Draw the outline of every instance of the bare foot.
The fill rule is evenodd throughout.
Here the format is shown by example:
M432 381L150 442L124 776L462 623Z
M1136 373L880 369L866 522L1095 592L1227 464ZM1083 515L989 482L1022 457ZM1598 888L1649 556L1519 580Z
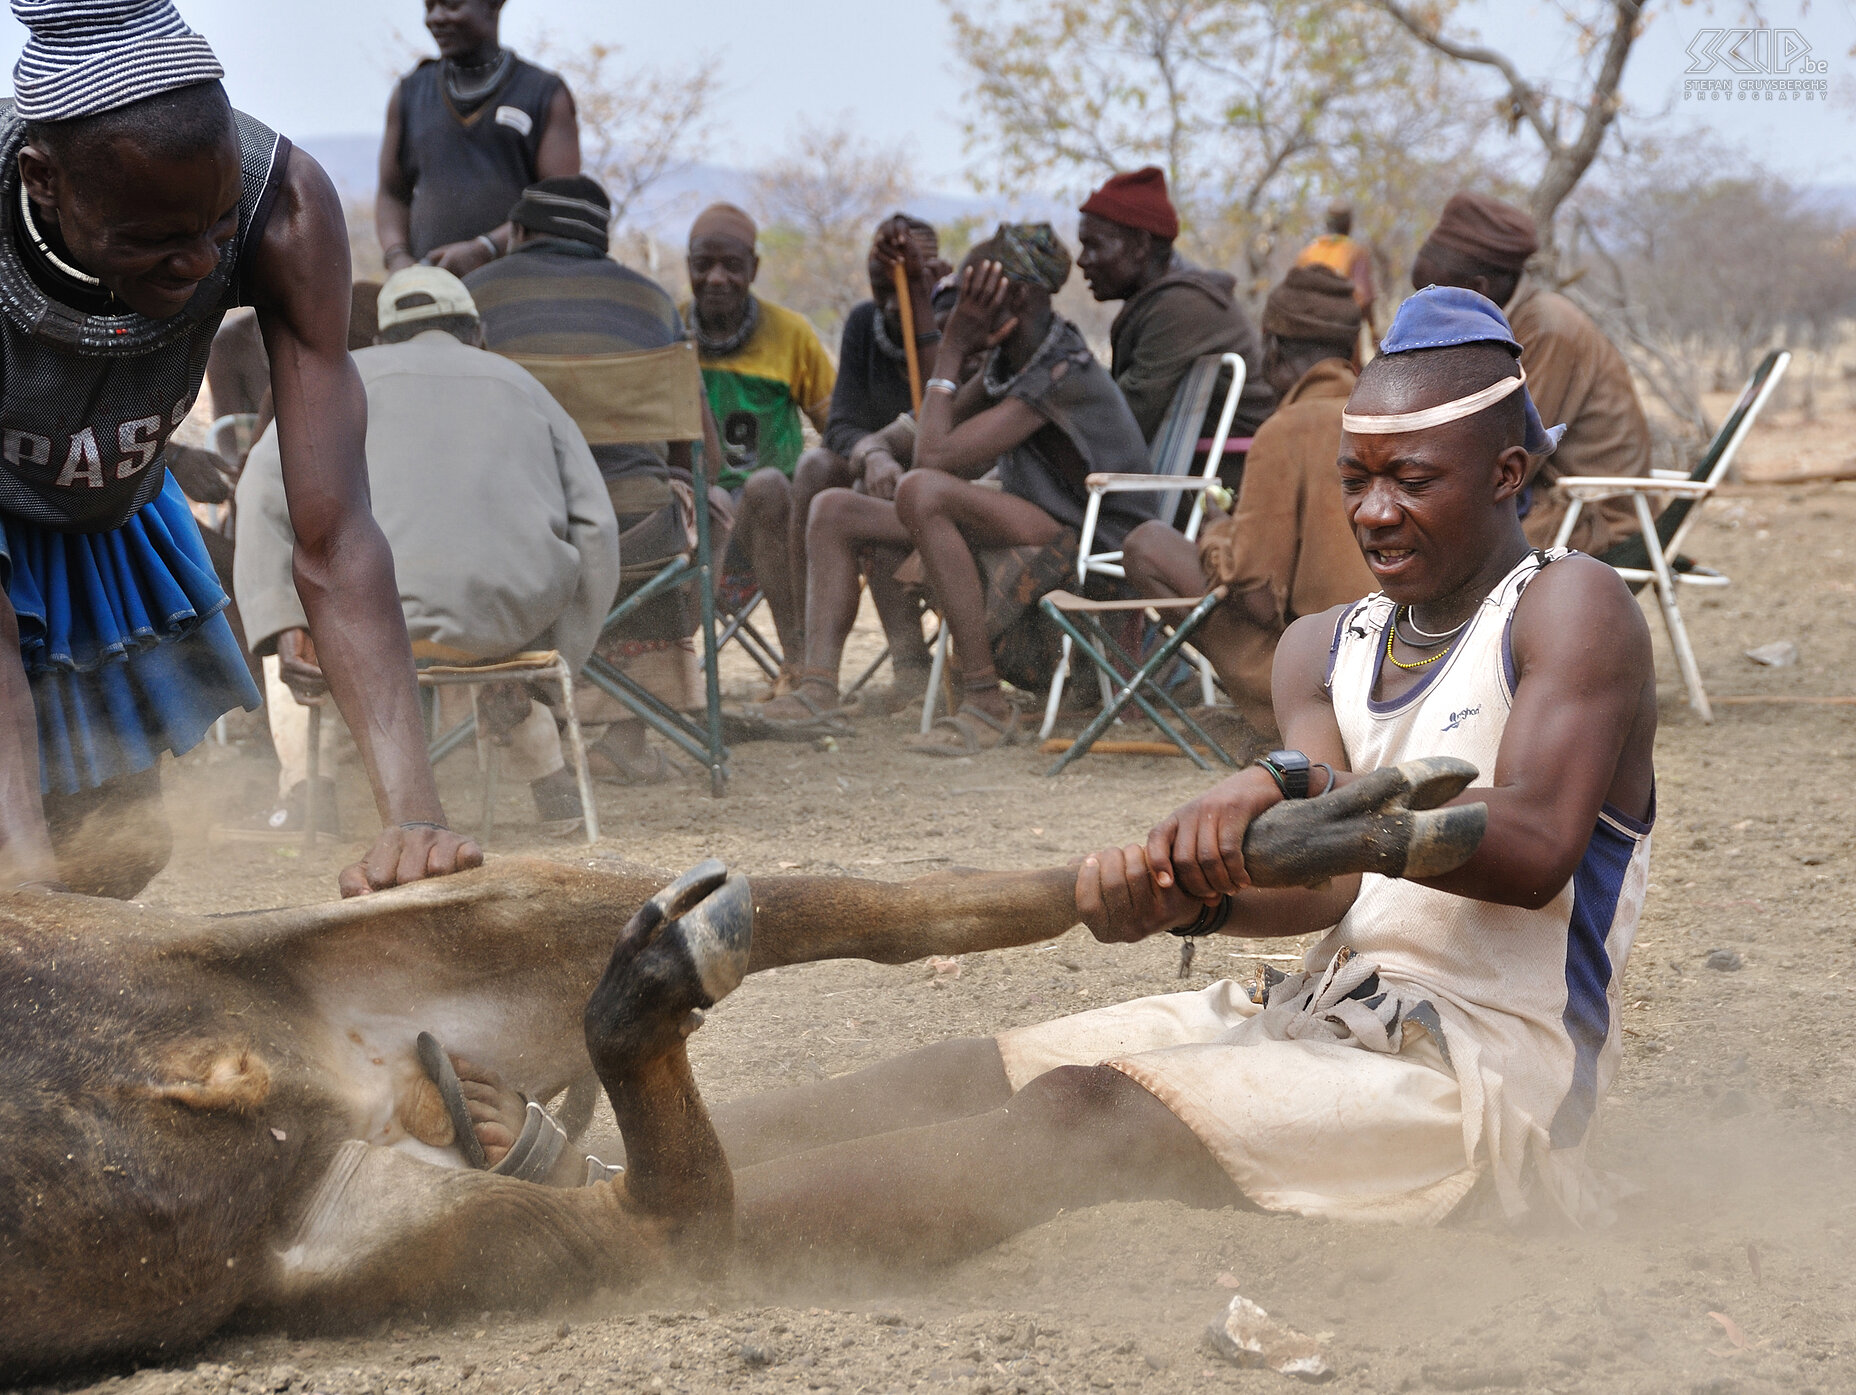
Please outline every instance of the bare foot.
M493 1168L507 1155L523 1127L527 1104L521 1095L507 1087L495 1072L479 1066L460 1056L451 1055L477 1136L488 1165Z
M759 691L753 700L755 704L763 704L784 697L798 689L802 682L803 674L801 666L795 664L783 665L778 674L769 686Z
M760 708L759 715L768 722L804 724L839 710L840 700L836 683L809 676L802 684L789 693L775 698Z

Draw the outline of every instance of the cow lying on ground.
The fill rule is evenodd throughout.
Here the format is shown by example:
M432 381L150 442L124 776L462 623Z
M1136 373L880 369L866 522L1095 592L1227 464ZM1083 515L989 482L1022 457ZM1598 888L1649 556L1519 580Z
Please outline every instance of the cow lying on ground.
M70 895L15 895L0 904L0 1380L107 1357L178 1354L230 1321L335 1330L401 1312L534 1306L723 1257L733 1236L731 1173L691 1074L684 1039L747 972L839 956L893 963L1032 943L1062 934L1077 920L1074 869L949 873L898 885L837 878L732 876L712 861L659 892L660 877L531 861L511 862L338 904L224 917L187 916ZM1373 773L1331 796L1277 807L1250 828L1244 855L1257 885L1304 885L1355 870L1427 876L1461 864L1481 837L1483 805L1435 808L1474 776L1463 762L1418 762ZM421 1031L536 1097L548 1098L594 1070L624 1135L626 1171L613 1181L559 1189L464 1167L451 1118L415 1055Z

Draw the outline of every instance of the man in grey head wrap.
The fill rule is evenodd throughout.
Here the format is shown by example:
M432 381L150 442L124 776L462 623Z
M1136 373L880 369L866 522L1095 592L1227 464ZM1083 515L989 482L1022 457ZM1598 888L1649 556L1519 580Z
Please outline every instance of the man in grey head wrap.
M969 251L960 273L960 297L945 325L925 387L909 471L895 487L893 511L864 500L856 535L859 545L919 550L931 591L951 634L965 689L955 712L913 747L931 755L960 756L1015 741L1017 718L995 671L977 550L1075 547L1087 504L1086 476L1093 472L1140 472L1150 469L1145 443L1122 394L1071 323L1053 311L1051 298L1070 273L1070 254L1047 224L1002 224L992 239ZM805 663L800 690L762 708L764 717L796 730L836 721L838 667L854 610L838 603L846 588L820 585L821 562L833 541L813 529ZM1116 493L1101 507L1095 546L1114 548L1129 529L1156 512L1152 495ZM827 489L814 503L813 522L835 517L848 492ZM996 491L972 483L989 472L1000 482ZM967 360L977 359L979 369L960 382ZM840 583L848 550L838 547ZM1034 604L1041 592L1018 597Z

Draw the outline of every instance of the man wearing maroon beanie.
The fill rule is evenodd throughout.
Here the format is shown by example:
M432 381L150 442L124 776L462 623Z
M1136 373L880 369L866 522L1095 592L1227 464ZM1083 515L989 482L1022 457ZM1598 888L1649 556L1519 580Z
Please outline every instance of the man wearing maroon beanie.
M1259 337L1235 294L1235 280L1229 273L1193 267L1173 250L1180 224L1161 170L1152 166L1112 176L1081 205L1078 265L1096 300L1125 302L1111 329L1111 371L1146 439L1152 442L1178 385L1198 356L1234 351L1243 358L1248 372L1233 428L1234 437L1250 437L1274 407L1274 395L1261 374ZM1215 429L1218 394L1203 435Z

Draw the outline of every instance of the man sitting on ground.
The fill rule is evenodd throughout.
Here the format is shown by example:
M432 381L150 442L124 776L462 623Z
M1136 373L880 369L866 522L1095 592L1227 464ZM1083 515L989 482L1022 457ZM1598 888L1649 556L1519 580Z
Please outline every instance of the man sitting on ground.
M931 224L898 212L876 229L866 268L873 298L852 308L844 324L829 416L821 444L802 455L793 476L789 544L796 601L809 625L809 562L807 538L813 500L825 489L852 487L863 474L852 462L861 442L913 412L899 299L885 247L893 240L906 250L903 263L911 290L911 313L919 363L928 365L940 333L932 314L932 287L948 266L940 260L938 237ZM922 697L932 660L921 632L920 606L893 577L894 567L880 566L868 573L872 599L889 641L893 682L883 704L891 708Z
M754 296L751 288L759 268L756 225L746 211L720 202L700 213L691 228L687 263L693 298L686 314L698 344L709 404L721 431L725 460L718 480L738 501L730 570L750 570L766 598L788 666L774 694L790 689L804 646L800 595L795 586L789 549L793 475L803 448L802 415L823 431L834 386L834 369L816 333L802 315Z
M655 281L609 257L610 200L598 181L582 175L542 181L528 188L509 214L510 254L465 279L481 315L485 347L506 355L615 355L661 348L688 338L673 300ZM619 521L622 557L630 575L647 577L689 549L694 525L690 442L590 445ZM618 633L602 637L596 652L673 709L690 710L704 703L693 637L700 618L695 588L685 586L647 607ZM609 725L589 750L596 772L620 784L654 784L668 780L676 767L662 752L646 749L644 722L601 690L588 685L579 704L582 721ZM733 505L719 485L710 487L710 505L716 556L726 551ZM704 404L705 459L719 458L719 439Z
M1111 328L1112 372L1147 442L1154 440L1179 384L1199 356L1234 352L1244 360L1248 374L1231 431L1238 438L1252 437L1274 406L1274 395L1261 373L1259 339L1235 293L1235 280L1229 273L1193 267L1173 249L1180 222L1167 193L1164 172L1152 166L1112 177L1080 207L1078 265L1096 301L1124 301ZM1202 435L1212 434L1227 382L1215 396ZM1242 466L1242 455L1226 457L1231 479Z
M1626 361L1593 320L1570 300L1542 286L1525 273L1525 264L1539 247L1535 222L1525 211L1484 195L1462 192L1453 196L1412 264L1412 283L1416 289L1437 285L1474 289L1502 306L1520 344L1530 392L1544 415L1567 424L1566 436L1550 461L1540 463L1522 499L1521 514L1526 535L1538 547L1553 543L1568 503L1550 486L1565 475L1646 476L1653 462L1650 432ZM1595 556L1640 531L1629 498L1588 505L1568 544Z
M1130 942L1176 927L1260 938L1327 932L1289 977L1264 971L1253 995L1229 980L974 1039L945 1041L846 1076L721 1105L712 1115L734 1174L738 1234L747 1253L766 1262L945 1264L1069 1210L1113 1201L1172 1200L1199 1207L1237 1204L1338 1219L1432 1225L1471 1209L1585 1223L1605 1214L1606 1190L1585 1157L1593 1120L1619 1063L1618 988L1647 889L1656 708L1650 637L1640 609L1614 571L1585 556L1532 550L1515 511L1531 456L1552 449L1515 367L1519 347L1492 302L1441 288L1407 300L1348 404L1340 463L1352 526L1382 593L1294 623L1279 648L1275 693L1281 730L1296 747L1231 776L1154 827L1145 844L1098 852L1078 868L1077 908L1101 940ZM1250 887L1241 853L1246 829L1264 810L1402 761L1436 754L1467 759L1483 774L1456 802L1484 804L1488 823L1478 849L1453 872L1416 880L1350 875L1307 890Z
M589 654L618 583L617 525L599 471L577 427L540 384L519 366L480 349L480 317L464 284L438 268L415 266L394 274L382 289L379 304L380 345L353 355L367 395L367 455L373 511L394 554L401 604L417 652L451 662L494 660L528 649L556 648L577 672ZM237 594L256 653L276 652L283 678L302 699L317 698L324 685L291 575L292 537L274 429L254 445L238 488ZM478 740L503 743L505 773L530 783L538 814L552 833L577 830L581 812L575 777L566 770L553 714L519 687L478 704ZM301 808L307 791L307 713L304 707L273 703L269 715L283 770L279 786L285 809ZM468 688L440 689L448 726L469 711ZM334 810L332 784L315 792L318 810Z
M1297 257L1295 267L1322 266L1349 280L1369 335L1376 345L1377 336L1373 310L1376 294L1371 252L1368 247L1352 237L1353 209L1347 201L1338 199L1329 203L1325 219L1326 231L1311 241Z
M1196 546L1164 521L1144 524L1129 535L1123 553L1129 583L1141 594L1152 597L1195 596L1222 583L1229 593L1196 629L1191 643L1211 662L1237 710L1260 736L1275 739L1270 675L1277 644L1291 622L1368 593L1373 579L1355 543L1336 466L1340 451L1342 409L1358 378L1352 360L1360 328L1360 310L1349 281L1323 266L1296 267L1270 295L1264 308L1262 374L1280 395L1277 409L1256 435L1232 516L1209 509Z

